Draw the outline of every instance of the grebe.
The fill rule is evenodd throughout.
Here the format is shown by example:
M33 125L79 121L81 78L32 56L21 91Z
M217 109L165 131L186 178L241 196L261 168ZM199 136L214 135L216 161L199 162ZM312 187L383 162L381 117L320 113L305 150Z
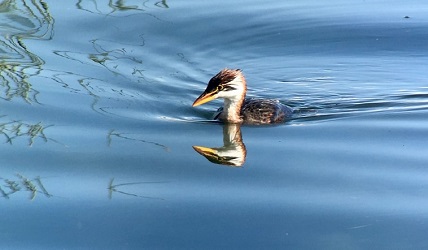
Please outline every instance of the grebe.
M247 90L245 77L240 69L229 69L225 68L218 73L218 74L211 78L206 89L194 102L192 106L194 107L218 98L224 98L224 103L223 108L218 109L218 113L213 119L218 119L224 122L229 123L260 124L269 124L282 123L291 117L293 110L289 107L282 104L277 100L261 99L245 99L246 92Z

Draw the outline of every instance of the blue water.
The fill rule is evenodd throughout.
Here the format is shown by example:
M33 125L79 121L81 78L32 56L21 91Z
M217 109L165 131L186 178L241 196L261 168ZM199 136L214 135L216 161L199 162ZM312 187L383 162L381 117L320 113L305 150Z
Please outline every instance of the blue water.
M428 42L428 5L417 1L251 1L117 1L5 1L0 4L0 139L2 170L0 174L0 249L339 249L424 249L428 247L428 155L426 139L428 135ZM192 103L201 94L210 78L225 67L242 69L247 79L249 97L277 99L296 110L293 119L279 126L254 126L231 127L209 120L222 101L214 101L193 109ZM240 163L232 167L228 161L207 159L191 146L213 148L237 155Z

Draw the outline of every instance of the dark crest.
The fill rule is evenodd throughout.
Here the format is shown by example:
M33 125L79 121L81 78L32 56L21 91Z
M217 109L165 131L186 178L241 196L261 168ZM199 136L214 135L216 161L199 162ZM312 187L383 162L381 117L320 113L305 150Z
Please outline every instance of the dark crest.
M207 92L211 92L218 88L219 91L224 90L232 90L236 88L226 85L229 82L233 81L238 75L241 71L240 69L230 69L224 68L226 69L221 70L218 74L211 78L205 91Z

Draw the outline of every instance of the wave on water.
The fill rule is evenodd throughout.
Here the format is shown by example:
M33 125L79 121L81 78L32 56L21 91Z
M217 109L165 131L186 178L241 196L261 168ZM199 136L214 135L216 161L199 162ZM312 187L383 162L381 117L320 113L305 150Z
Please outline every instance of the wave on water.
M313 122L344 118L381 112L404 112L420 110L428 110L428 93L420 92L405 92L394 94L381 96L377 97L359 98L352 96L336 96L312 98L310 102L306 103L296 102L292 104L296 107L294 121L298 122L309 121Z

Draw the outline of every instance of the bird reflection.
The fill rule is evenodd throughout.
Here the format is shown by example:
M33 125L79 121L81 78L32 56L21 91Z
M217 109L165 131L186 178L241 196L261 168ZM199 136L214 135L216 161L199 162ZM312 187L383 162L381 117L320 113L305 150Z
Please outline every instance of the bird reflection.
M223 147L215 147L193 146L194 150L205 157L211 162L218 164L230 166L241 167L245 163L246 155L246 148L243 142L242 137L240 126L239 124L223 124Z

